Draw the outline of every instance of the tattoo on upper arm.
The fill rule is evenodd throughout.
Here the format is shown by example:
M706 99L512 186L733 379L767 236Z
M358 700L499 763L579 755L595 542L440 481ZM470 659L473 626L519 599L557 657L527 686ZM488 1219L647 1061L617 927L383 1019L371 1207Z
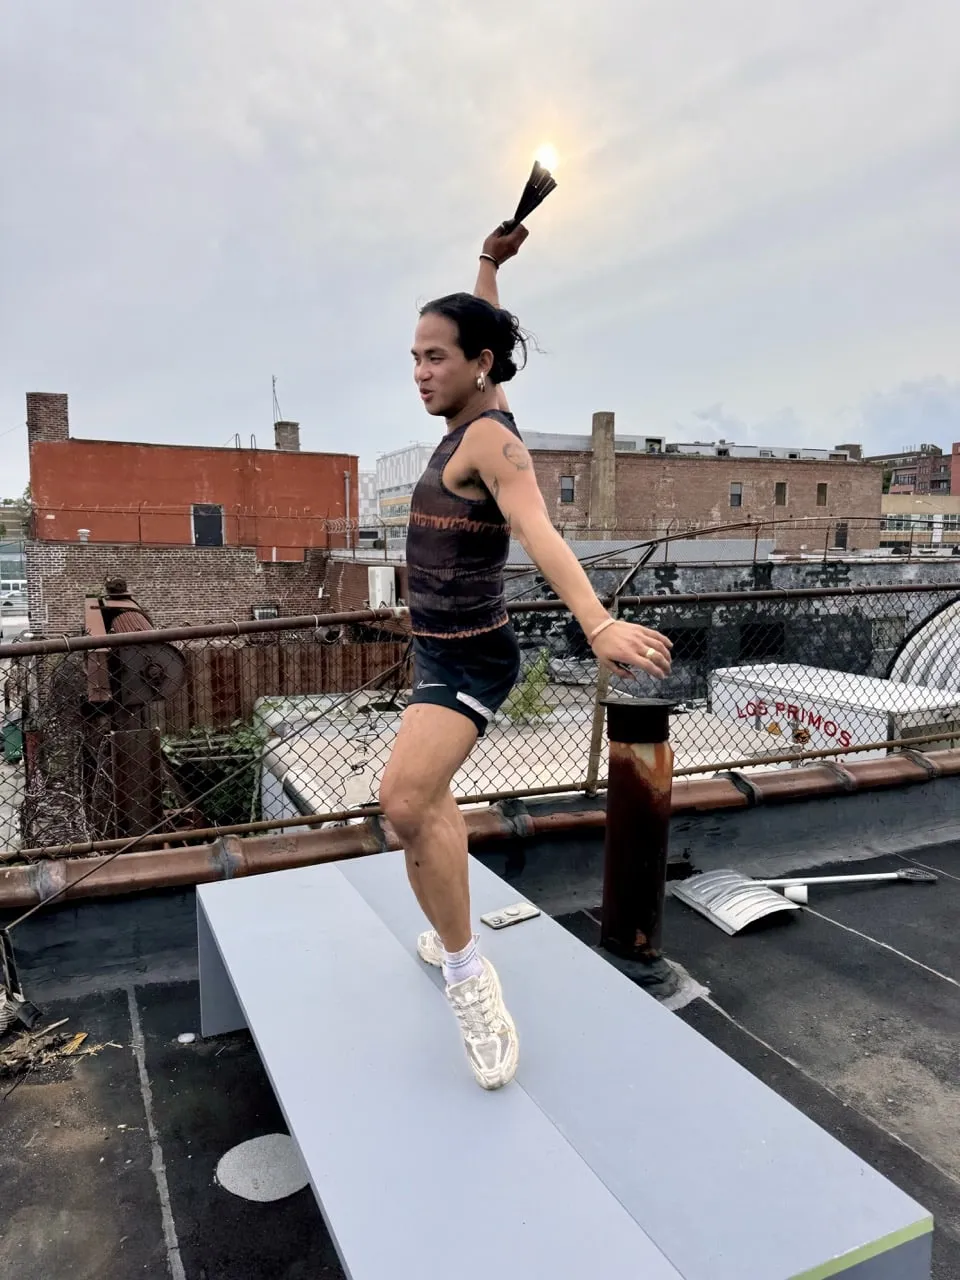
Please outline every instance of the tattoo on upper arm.
M504 458L508 461L518 470L526 470L530 468L530 457L524 446L517 442L509 441L503 445L502 452Z

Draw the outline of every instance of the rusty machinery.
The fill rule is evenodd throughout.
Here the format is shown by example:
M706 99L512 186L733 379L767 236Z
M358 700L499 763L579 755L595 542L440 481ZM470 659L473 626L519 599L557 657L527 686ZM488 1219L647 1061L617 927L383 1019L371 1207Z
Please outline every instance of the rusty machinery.
M163 820L163 787L164 767L159 729L150 723L150 707L173 697L183 685L187 662L181 651L169 643L147 642L89 651L86 655L86 689L88 736L93 738L98 777L96 790L99 825L111 827L110 835L126 836L150 829ZM103 636L152 630L151 620L129 593L124 579L107 579L103 596L86 596L84 610L84 632L90 636Z

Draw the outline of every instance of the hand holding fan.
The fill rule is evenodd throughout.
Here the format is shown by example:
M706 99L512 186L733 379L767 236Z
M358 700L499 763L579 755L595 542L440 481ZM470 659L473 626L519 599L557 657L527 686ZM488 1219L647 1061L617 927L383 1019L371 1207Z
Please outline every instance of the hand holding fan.
M557 152L551 147L543 147L537 156L513 217L501 224L501 233L508 234L537 208L556 187L557 183L547 166L555 167L557 162Z

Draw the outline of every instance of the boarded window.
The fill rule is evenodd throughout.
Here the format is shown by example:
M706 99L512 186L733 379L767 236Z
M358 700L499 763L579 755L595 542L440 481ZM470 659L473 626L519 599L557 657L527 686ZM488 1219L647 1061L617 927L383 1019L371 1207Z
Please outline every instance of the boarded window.
M194 545L209 547L224 545L223 524L223 509L220 505L206 504L195 504L192 508L193 534Z
M774 500L776 506L787 506L787 482L776 482L775 487L775 496Z
M826 507L827 503L828 487L827 483L819 483L817 486L817 493L816 502L817 506Z

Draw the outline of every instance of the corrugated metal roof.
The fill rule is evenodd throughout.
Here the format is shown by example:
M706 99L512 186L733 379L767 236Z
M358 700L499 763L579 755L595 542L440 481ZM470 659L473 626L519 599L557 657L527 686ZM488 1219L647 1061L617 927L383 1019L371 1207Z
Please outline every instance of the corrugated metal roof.
M960 685L960 600L952 603L929 619L906 643L897 657L890 672L890 679L937 689L948 689Z

